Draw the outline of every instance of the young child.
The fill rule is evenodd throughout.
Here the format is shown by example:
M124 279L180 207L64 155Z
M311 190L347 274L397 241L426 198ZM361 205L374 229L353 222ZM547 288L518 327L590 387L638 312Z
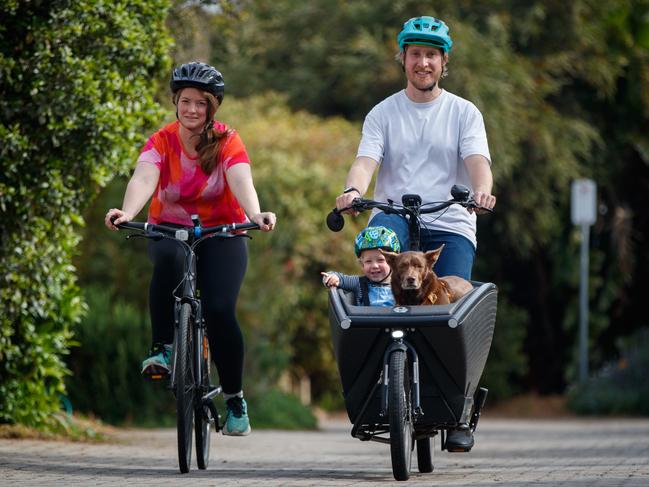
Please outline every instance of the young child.
M327 287L338 287L346 291L352 291L356 299L356 305L383 306L394 306L394 297L391 290L390 283L391 270L379 249L383 249L393 252L400 252L400 246L397 235L391 230L382 226L366 227L355 238L355 252L363 270L363 276L351 276L331 271L322 273L323 284Z

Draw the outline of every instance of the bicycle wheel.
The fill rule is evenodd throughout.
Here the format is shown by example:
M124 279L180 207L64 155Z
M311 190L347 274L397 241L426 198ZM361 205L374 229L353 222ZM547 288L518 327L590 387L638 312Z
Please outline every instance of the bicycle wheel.
M197 328L195 344L201 344L196 347L195 355L199 366L198 382L200 387L196 388L199 392L194 413L194 423L196 442L196 453L198 469L206 469L209 463L210 440L212 417L209 407L201 403L201 396L210 391L210 363L209 346L207 337L202 329Z
M176 356L175 383L177 422L177 435L179 466L181 473L189 472L191 464L192 434L195 383L192 367L193 359L193 336L191 328L191 307L190 303L183 303L180 310L178 326L176 332Z
M418 440L416 442L418 469L420 473L428 473L432 472L434 468L432 460L434 448L434 444L435 438L433 437L431 438L426 438Z
M410 388L409 374L406 362L406 352L402 350L395 350L390 357L388 390L390 438L390 445L393 473L395 480L408 480L410 472L412 452L412 439L413 433L411 409Z

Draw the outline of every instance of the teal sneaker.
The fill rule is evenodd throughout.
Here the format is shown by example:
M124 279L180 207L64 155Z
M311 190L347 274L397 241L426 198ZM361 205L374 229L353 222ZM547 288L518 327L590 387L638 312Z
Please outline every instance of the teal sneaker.
M226 400L226 405L227 411L224 425L222 431L224 435L235 436L245 436L251 433L251 429L247 412L247 405L245 400L240 397L236 396Z
M155 343L150 351L149 357L142 362L142 368L141 373L145 378L154 380L166 377L170 372L170 363L172 351L172 345Z

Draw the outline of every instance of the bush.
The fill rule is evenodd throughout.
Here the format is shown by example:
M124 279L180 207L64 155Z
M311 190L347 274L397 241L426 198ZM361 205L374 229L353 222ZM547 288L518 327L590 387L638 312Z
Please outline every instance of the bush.
M150 330L148 314L139 311L131 305L122 301L112 302L105 288L89 287L84 294L90 310L74 331L81 345L70 353L68 365L72 373L66 381L70 401L75 410L101 417L103 421L113 424L132 424L140 426L170 426L175 424L175 402L166 382L154 383L144 383L139 373L140 364L150 344ZM253 426L259 428L310 429L317 427L316 421L310 409L302 405L297 398L274 389L259 388L258 392L245 397L250 403ZM224 411L224 404L219 401L220 411ZM213 375L214 382L217 376Z
M142 130L159 119L159 109L153 98L151 81L166 64L169 42L161 13L168 7L168 0L91 0L72 2L19 2L2 0L0 4L0 99L0 226L0 367L0 422L52 427L53 413L59 409L59 397L64 391L65 368L63 359L72 343L71 326L79 321L84 309L71 260L79 240L77 231L83 220L79 215L95 194L116 172L123 171L140 143Z
M620 340L618 346L620 353L620 360L609 362L583 384L577 385L568 393L568 407L578 414L591 415L649 415L649 376L647 372L649 368L649 328L644 328L624 340Z
M520 390L520 384L528 369L528 362L523 350L523 344L529 319L527 312L510 303L507 299L505 293L501 292L498 299L498 311L491 349L480 385L489 389L488 401L492 403L511 398Z
M140 365L150 346L150 329L148 316L129 304L122 301L112 302L105 288L91 287L84 292L90 310L75 330L75 334L81 345L73 350L67 363L72 373L66 382L72 407L76 410L99 416L103 421L113 424L135 424L143 426L157 426L175 423L175 404L172 393L166 387L167 383L145 383L140 374Z
M252 426L256 428L269 428L290 429L294 430L301 429L315 429L317 426L317 421L310 408L302 404L296 396L284 393L276 389L271 389L263 393L259 392L253 396L247 397L250 407L250 418Z

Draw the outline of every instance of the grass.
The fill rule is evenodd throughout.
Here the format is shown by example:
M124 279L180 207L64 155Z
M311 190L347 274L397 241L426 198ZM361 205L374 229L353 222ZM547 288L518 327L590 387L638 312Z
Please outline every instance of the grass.
M93 418L84 417L79 415L68 415L62 412L52 417L53 421L47 427L39 428L34 428L19 424L0 424L0 439L31 439L46 440L92 442L102 442L111 441L115 431L115 428L105 425L100 421Z

